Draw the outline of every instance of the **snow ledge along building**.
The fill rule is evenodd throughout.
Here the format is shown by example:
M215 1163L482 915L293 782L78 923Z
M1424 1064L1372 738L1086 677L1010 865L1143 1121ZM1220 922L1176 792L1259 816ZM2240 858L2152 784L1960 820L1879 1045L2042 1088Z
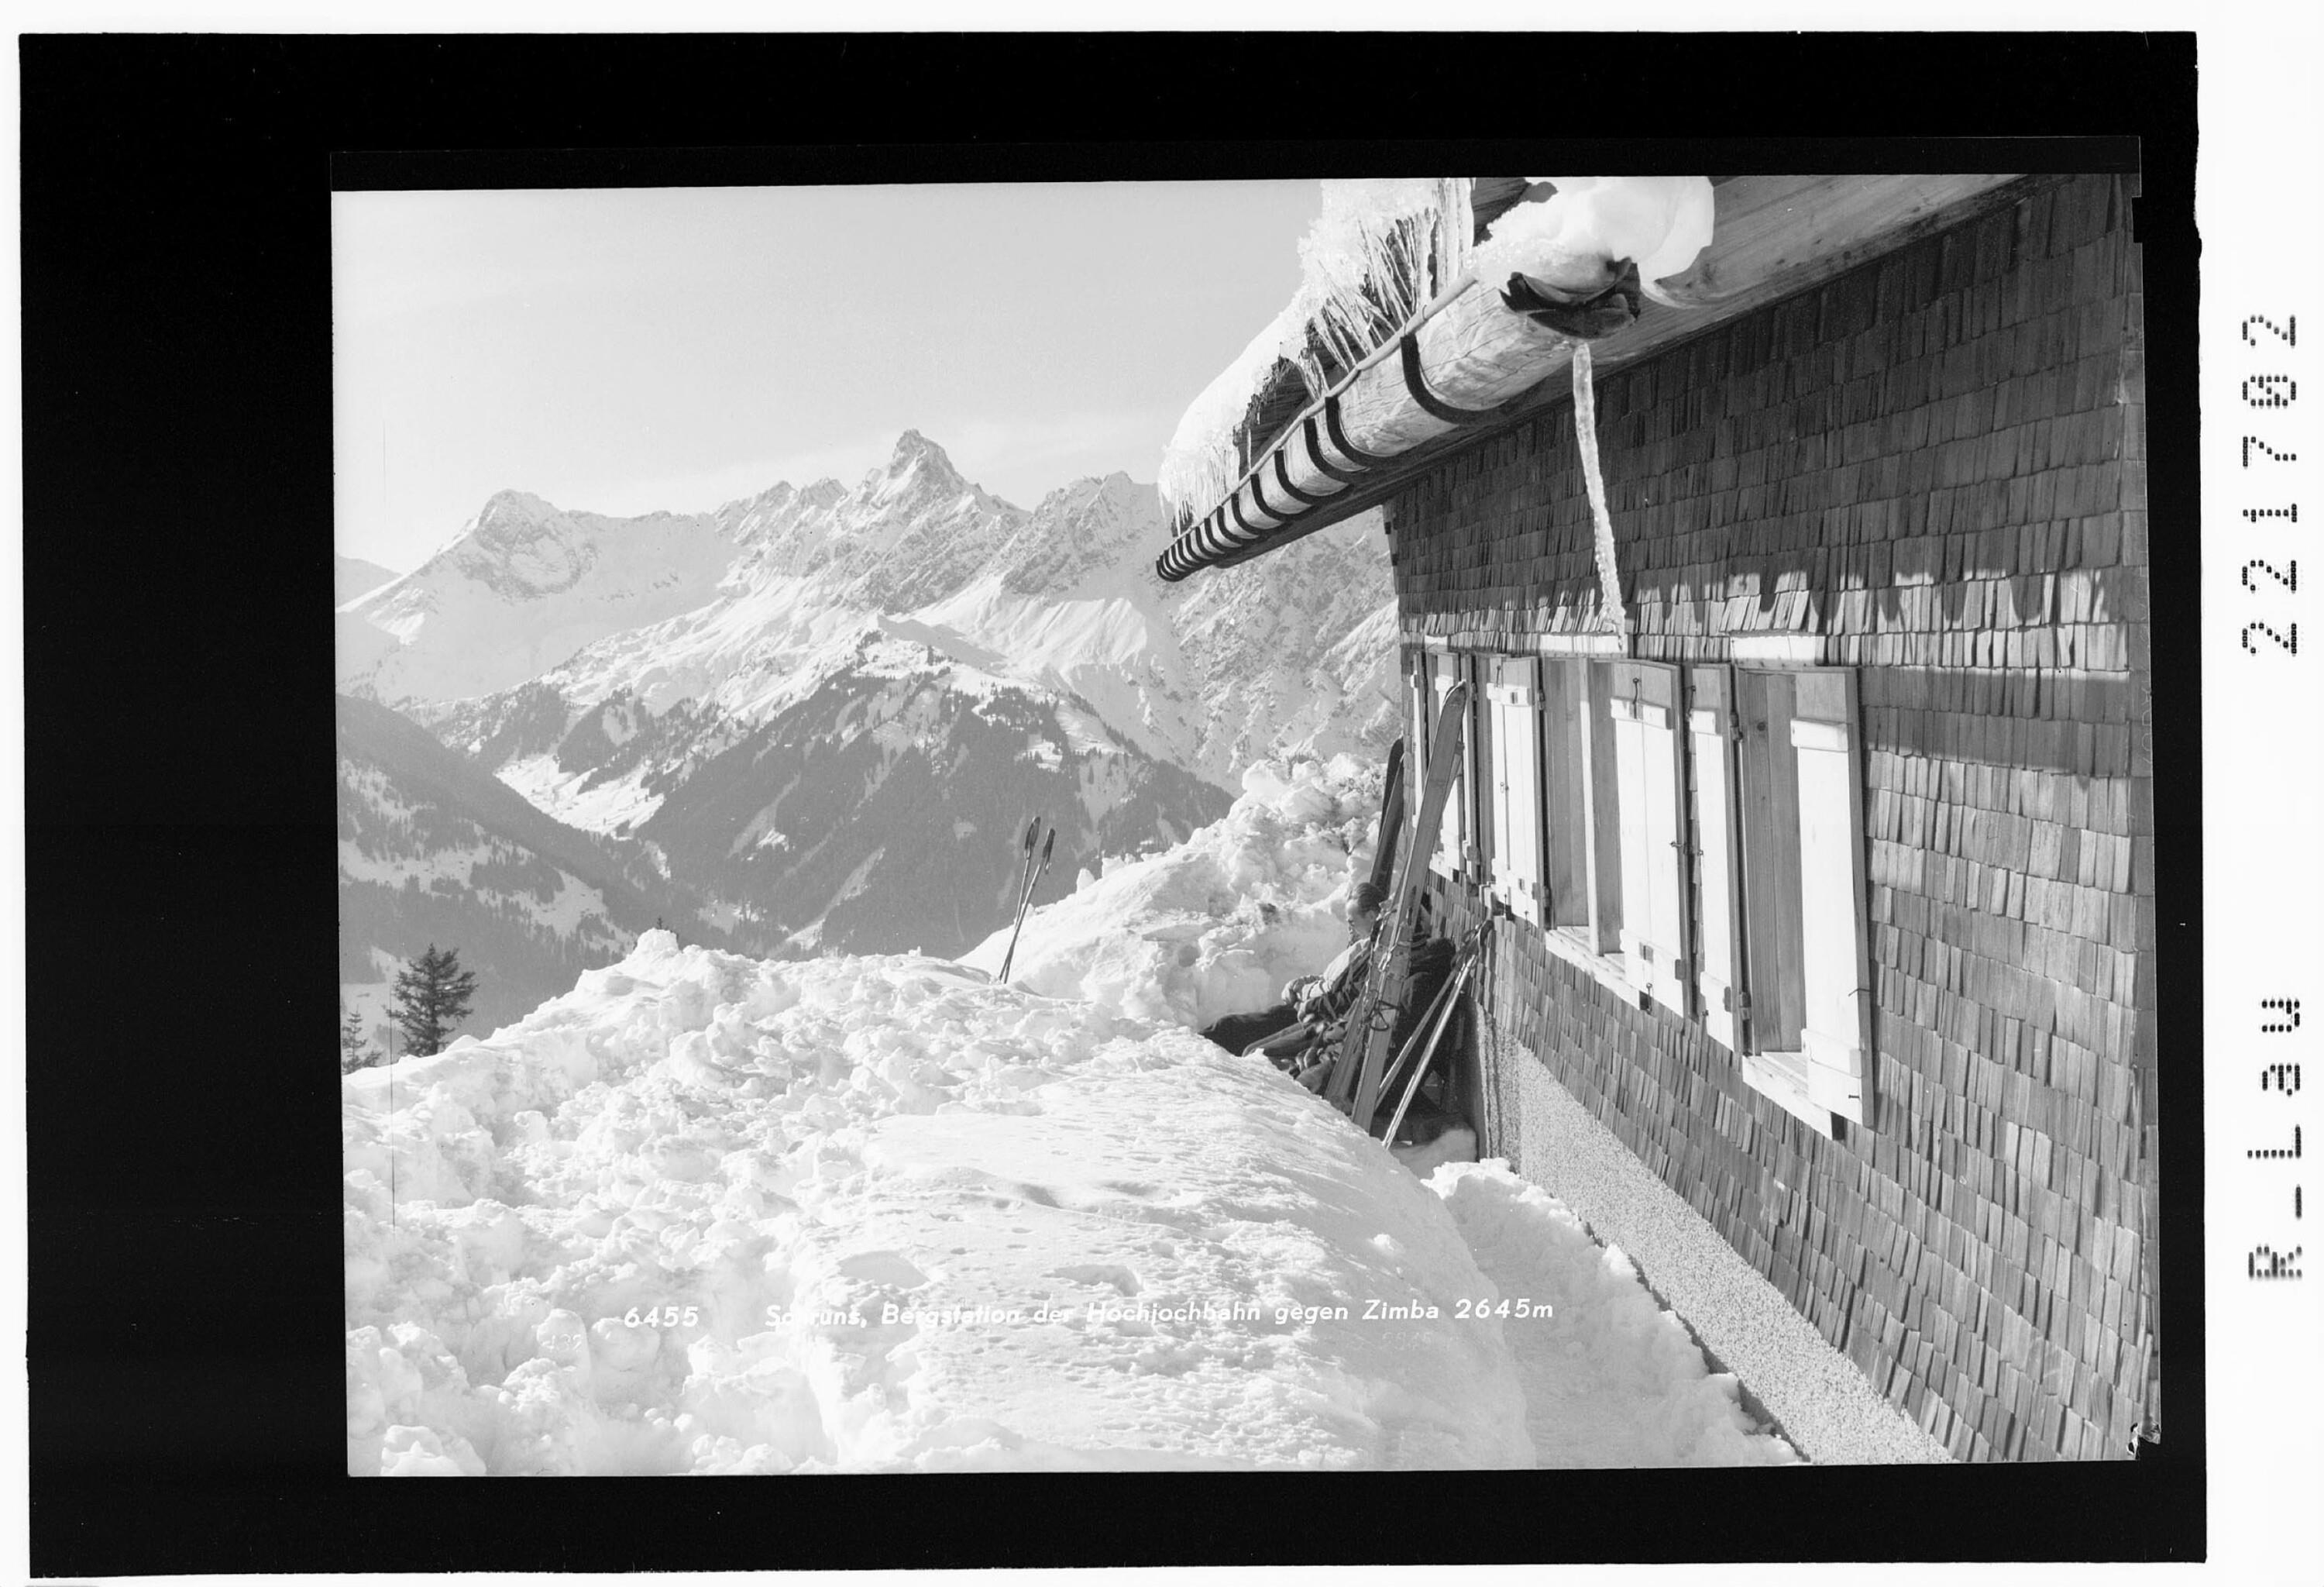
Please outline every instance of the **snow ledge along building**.
M1608 1140L1688 1205L1897 1409L1958 1459L2124 1458L2159 1435L2153 820L2140 253L2129 228L2135 177L1999 175L1476 180L1370 185L1318 226L1358 237L1191 410L1162 472L1176 529L1157 566L1170 579L1246 558L1376 504L1390 538L1417 791L1433 701L1466 678L1473 703L1457 795L1434 844L1427 883L1444 930L1498 917L1463 1095L1487 1156L1504 1156L1656 1271L1655 1232L1576 1167ZM1511 213L1532 223L1533 250L1494 246ZM1379 329L1366 347L1333 330L1369 309Z

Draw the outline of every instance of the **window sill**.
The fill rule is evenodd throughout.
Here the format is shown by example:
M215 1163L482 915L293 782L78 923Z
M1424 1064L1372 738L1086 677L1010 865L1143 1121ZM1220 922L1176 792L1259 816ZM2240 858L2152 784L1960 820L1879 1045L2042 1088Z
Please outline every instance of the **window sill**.
M1834 1113L1812 1101L1803 1069L1807 1058L1803 1052L1737 1053L1738 1066L1748 1084L1827 1139L1835 1139Z
M1541 937L1552 954L1591 976L1600 987L1630 1007L1645 1009L1649 995L1628 980L1624 955L1600 954L1589 946L1572 928L1557 927L1541 931Z

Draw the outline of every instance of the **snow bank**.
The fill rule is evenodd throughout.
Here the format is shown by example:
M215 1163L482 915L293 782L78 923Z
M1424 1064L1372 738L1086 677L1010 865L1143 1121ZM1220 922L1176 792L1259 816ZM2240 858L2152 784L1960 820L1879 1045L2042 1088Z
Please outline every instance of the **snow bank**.
M691 947L651 931L629 957L489 1038L348 1077L344 1086L349 1471L360 1474L608 1473L1099 1467L1404 1467L1530 1464L1523 1392L1498 1318L1455 1315L1461 1300L1495 1293L1454 1227L1463 1199L1443 1200L1269 1066L1225 1055L1189 1033L913 956L770 964ZM1259 780L1244 812L1260 868L1320 924L1337 850L1313 829L1342 803L1320 779ZM1242 848L1229 844L1203 863L1231 867Z
M1381 768L1342 754L1325 761L1260 761L1243 773L1243 792L1225 817L1165 853L1109 866L1088 887L1031 912L1017 946L1010 981L1052 997L1080 999L1125 1015L1199 1028L1225 1014L1265 1008L1277 1001L1287 980L1321 971L1345 945L1345 900L1353 881L1368 876L1381 790ZM963 963L996 973L1010 941L1005 927L964 956Z
M1791 1463L1800 1457L1784 1439L1762 1432L1742 1406L1734 1376L1711 1372L1680 1318L1660 1306L1620 1250L1600 1245L1563 1203L1517 1177L1503 1160L1440 1167L1428 1183L1450 1208L1479 1267L1501 1292L1496 1308L1524 1387L1528 1430L1544 1467L1624 1467Z

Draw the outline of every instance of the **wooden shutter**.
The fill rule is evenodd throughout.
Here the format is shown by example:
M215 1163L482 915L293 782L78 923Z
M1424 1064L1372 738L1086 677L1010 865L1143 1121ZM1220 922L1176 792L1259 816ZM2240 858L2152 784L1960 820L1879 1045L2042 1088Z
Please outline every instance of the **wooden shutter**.
M1538 926L1545 920L1540 836L1543 813L1540 796L1538 719L1541 697L1536 680L1536 664L1530 658L1495 658L1489 693L1494 795L1492 883L1517 916Z
M1590 715L1587 663L1576 660L1551 659L1540 663L1542 706L1538 720L1543 741L1541 760L1544 853L1541 869L1546 897L1544 923L1552 927L1587 927L1592 917L1589 853L1590 773L1587 747Z
M1490 776L1496 735L1486 695L1492 659L1483 655L1456 656L1456 675L1469 686L1462 771L1470 798L1462 833L1461 875L1480 889L1488 885L1489 843L1498 815L1499 802Z
M1857 726L1855 677L1847 669L1812 669L1797 676L1791 738L1796 759L1802 918L1803 1043L1810 1095L1818 1104L1860 1124L1866 1121L1865 1096L1871 1040L1860 736Z
M1698 927L1695 980L1706 1032L1731 1050L1739 1050L1748 998L1742 981L1740 900L1736 765L1736 716L1731 676L1724 667L1698 666L1689 669L1689 735L1694 786L1694 817Z
M1613 679L1609 709L1614 729L1621 854L1621 947L1631 983L1683 1017L1689 1010L1683 909L1683 776L1676 720L1677 669L1652 663L1621 662L1609 667Z
M1757 1052L1798 1051L1803 1012L1803 984L1800 955L1802 910L1795 757L1790 740L1794 680L1789 674L1739 669L1732 674L1737 706L1738 810L1742 856L1745 979L1749 999L1748 1047Z
M1589 914L1583 930L1590 946L1600 955L1621 952L1623 873L1617 761L1610 703L1615 678L1613 663L1590 663L1586 669L1587 687L1581 733L1586 798L1584 841L1588 865Z

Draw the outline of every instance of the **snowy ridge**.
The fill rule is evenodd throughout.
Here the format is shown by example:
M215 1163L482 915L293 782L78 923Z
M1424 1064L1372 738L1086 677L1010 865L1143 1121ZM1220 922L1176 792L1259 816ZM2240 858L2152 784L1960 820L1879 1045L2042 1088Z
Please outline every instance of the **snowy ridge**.
M798 490L786 484L707 513L609 521L505 491L424 567L349 604L341 619L338 669L342 689L400 705L478 748L520 685L552 689L573 719L617 697L659 715L681 703L748 724L764 723L877 650L889 667L933 656L961 669L976 687L1014 687L1082 703L1117 740L1229 789L1243 763L1280 742L1315 750L1380 748L1394 735L1392 601L1385 554L1370 515L1191 586L1163 585L1150 563L1166 533L1153 488L1118 474L1060 487L1028 513L964 481L936 443L907 430L888 464L848 489L829 479Z
M340 689L392 703L466 697L513 687L540 674L603 636L692 609L710 597L733 558L720 525L707 516L659 514L627 521L560 511L520 491L496 494L450 544L413 572L349 603L337 663ZM375 630L397 642L386 650L360 633L361 626Z
M389 569L364 559L336 554L334 595L335 607L343 606L360 596L400 577Z
M1370 875L1382 771L1342 755L1330 761L1263 762L1245 773L1245 791L1223 818L1157 855L1111 860L1068 897L1030 911L1016 946L1010 979L1049 996L1081 1000L1123 1014L1200 1028L1228 1013L1272 1005L1287 981L1323 966L1345 942L1345 901L1352 881ZM1010 934L1002 929L962 957L962 964L996 973Z

